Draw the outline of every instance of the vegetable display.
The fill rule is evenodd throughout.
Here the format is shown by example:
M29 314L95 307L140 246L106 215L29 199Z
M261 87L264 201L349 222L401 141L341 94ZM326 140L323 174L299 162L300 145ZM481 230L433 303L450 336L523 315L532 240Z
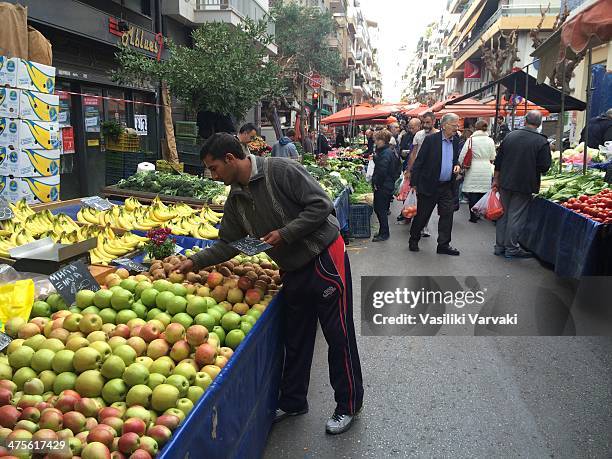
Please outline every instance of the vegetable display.
M600 223L608 224L612 223L612 189L606 189L592 196L582 195L577 198L572 197L560 205L574 211L583 216Z
M594 195L607 188L608 184L604 181L602 173L594 171L584 175L573 173L563 173L543 178L542 180L540 196L555 202L563 202L573 197L584 195Z

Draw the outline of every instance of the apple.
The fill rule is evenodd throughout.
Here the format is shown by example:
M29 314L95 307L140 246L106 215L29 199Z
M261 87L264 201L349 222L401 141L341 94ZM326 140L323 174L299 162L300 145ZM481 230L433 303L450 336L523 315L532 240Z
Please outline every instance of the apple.
M75 387L77 376L75 373L69 372L63 372L58 374L54 382L53 386L53 390L55 393L59 393L67 389L72 389Z
M37 376L36 372L29 367L24 367L19 369L14 373L13 377L13 381L17 386L17 390L22 390L25 383L29 380Z
M74 409L82 414L87 417L93 417L97 415L100 409L99 405L94 398L83 397L75 403Z
M123 401L117 401L119 402L114 402L110 405L120 410L122 419L124 417L128 407L127 408L127 404Z
M121 432L123 424L123 420L119 417L107 417L103 419L103 423L99 425L101 426L105 426L104 425L112 427L114 429L115 433Z
M103 322L101 317L97 314L86 313L82 317L78 324L80 331L86 335L95 331L98 331L102 329ZM75 330L69 330L72 331L77 331Z
M57 433L49 429L42 429L35 431L32 437L33 442L34 441L43 441L47 442L52 441L57 441L58 437Z
M98 418L99 422L104 422L107 417L117 417L121 418L122 414L120 410L114 407L103 407L98 413Z
M175 363L170 357L166 356L162 356L154 361L150 368L150 373L159 373L167 377L171 374L175 367Z
M159 446L155 439L147 435L143 435L140 439L140 448L148 453L153 457L158 453Z
M136 352L130 345L125 344L116 347L113 351L113 354L118 356L122 358L126 366L131 365L135 360L137 356Z
M89 346L89 342L86 338L79 336L72 336L74 337L69 337L67 341L66 342L65 348L71 351L76 352L78 349Z
M194 321L194 320L189 314L185 313L178 313L173 316L171 322L180 324L186 329L192 325Z
M151 424L156 418L155 412L146 408L141 405L133 405L135 406L128 407L124 416L124 418L135 418L143 420L147 426Z
M63 414L63 424L64 428L70 429L75 435L84 430L86 422L86 417L82 413L75 411L71 411Z
M25 430L31 433L31 434L35 433L38 429L38 425L35 423L31 421L27 420L21 420L16 423L14 429L12 430Z
M149 376L149 370L143 365L139 363L134 363L127 367L123 374L123 379L129 387L136 385L143 384L147 384Z
M76 293L75 300L76 306L80 308L80 309L84 309L94 304L95 292L88 290L82 290Z
M102 396L104 400L108 403L112 403L119 402L124 400L127 393L127 387L125 383L122 379L116 378L108 381L104 386L102 390Z
M172 414L166 414L159 416L157 420L156 425L161 425L167 427L171 431L173 431L179 426L181 419L180 417Z
M123 422L122 433L123 434L130 432L134 432L140 436L144 435L146 428L146 422L139 418L129 418Z
M189 327L186 332L186 339L190 345L196 348L200 345L206 342L208 335L208 329L204 326L196 324Z
M96 370L100 368L102 363L102 356L97 350L92 347L86 347L77 350L74 354L73 364L75 369L78 374L87 370Z
M128 339L126 344L130 346L135 350L138 357L142 356L146 352L147 348L147 344L144 339L138 336L134 336Z
M123 374L126 367L124 360L120 357L116 355L110 355L102 365L101 369L101 373L105 378L109 379L120 378Z
M153 389L159 385L164 383L167 377L159 373L151 373L149 377L148 388Z
M116 323L119 324L126 324L133 319L134 319L138 317L137 312L131 309L123 309L125 310L120 310L117 314L116 319Z
M185 359L190 355L191 349L189 343L185 340L181 340L174 343L170 351L170 356L175 362L179 362Z
M201 387L197 386L193 385L195 386L190 386L187 392L187 398L193 402L194 406L200 398L201 398L205 391L206 390Z
M22 339L26 339L36 335L40 333L40 329L38 325L31 323L27 323L21 327L18 332L17 336ZM49 334L53 328L53 323L49 322ZM45 324L45 329L47 326Z
M172 385L164 383L159 385L153 389L151 400L151 407L157 411L162 411L175 407L180 395L179 389Z
M44 429L48 429L52 430L56 432L62 429L63 423L63 413L59 409L53 408L49 408L42 411L39 422L39 428Z
M176 408L169 408L162 414L167 415L172 415L177 416L180 420L180 422L183 422L185 418L186 417L184 412L175 407Z
M29 367L32 359L36 351L31 348L27 346L22 346L17 349L8 356L9 364L13 369L19 369L25 367Z
M4 406L10 404L13 397L13 393L9 390L5 388L0 388L0 406Z
M109 338L108 343L112 350L116 349L119 345L127 344L127 339L123 337L119 336L113 336Z
M164 446L171 438L172 432L169 428L164 425L157 424L151 427L147 431L147 435L156 441L156 442L160 448Z
M118 336L122 337L126 339L130 337L130 329L128 325L126 324L117 324L117 325L114 330L112 336Z
M111 430L103 427L104 426L97 426L92 429L89 433L87 437L87 444L94 442L99 442L103 444L109 448L111 448L115 436Z
M150 407L150 399L152 395L152 389L148 386L143 384L139 384L131 387L128 392L126 396L126 402L128 406L140 405L146 408Z
M0 426L6 428L13 429L15 425L18 421L22 413L15 407L11 405L6 405L1 407L0 408Z
M187 362L180 362L173 371L173 375L180 375L186 378L190 385L195 382L195 378L197 371L194 366Z
M208 343L204 343L199 346L196 350L195 355L195 359L197 363L201 366L210 364L214 363L216 355L216 348L212 346L212 345Z
M97 397L101 394L105 381L101 373L97 370L86 370L78 376L75 384L75 388L83 397Z
M107 338L105 333L103 331L99 330L100 331L94 331L90 333L86 336L89 342L92 343L98 341L102 341L106 342Z
M12 379L13 373L12 369L8 363L0 362L0 379L8 379L8 380Z
M219 347L218 354L223 357L224 357L229 360L233 354L234 351L231 348L227 347L221 347L220 349Z
M149 345L147 351L147 356L155 360L163 356L167 355L170 349L167 341L159 338L152 341Z
M158 291L153 288L149 288L144 290L143 290L140 295L140 300L146 307L150 308L156 306L156 299L159 293Z
M197 372L195 378L194 385L200 387L205 390L212 384L212 380L213 378L206 372L201 371L203 372Z
M133 293L129 291L122 288L119 288L112 292L110 304L112 308L119 312L123 310L129 310L132 305L134 301L134 297Z
M81 452L81 459L110 459L111 455L109 448L101 442L96 442L94 441L85 445Z
M155 323L148 323L142 327L140 331L140 336L145 342L149 343L158 338L160 334L164 331Z
M44 343L45 339L46 339L44 335L38 334L24 340L22 345L30 347L36 351L40 349L40 346Z
M112 353L112 349L108 343L103 341L96 341L91 343L89 347L93 348L99 352L102 358L102 362L104 362Z
M221 356L218 356L215 358L214 365L222 369L223 368L224 368L228 361L229 360L225 357Z
M140 448L136 450L129 456L129 459L152 459L152 457L148 452L143 449Z
M143 365L149 370L154 360L147 356L141 356L136 358L136 363L139 363Z
M107 308L111 307L111 299L113 295L113 291L103 289L96 292L95 293L93 302L95 306L101 309Z
M51 361L51 366L56 373L70 372L74 371L73 361L75 352L71 350L67 349L63 349L53 354Z
M73 411L76 404L81 397L77 395L75 396L72 391L64 390L60 395L54 405L58 409L64 413L71 411Z
M135 451L139 447L140 443L140 439L138 434L134 432L128 432L120 436L118 443L118 446L120 451L126 454L130 454Z

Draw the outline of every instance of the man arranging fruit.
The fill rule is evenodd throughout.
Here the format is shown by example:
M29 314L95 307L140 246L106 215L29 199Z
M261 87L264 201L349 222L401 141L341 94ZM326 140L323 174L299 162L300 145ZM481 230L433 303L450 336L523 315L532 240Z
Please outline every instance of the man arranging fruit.
M274 246L267 253L278 264L283 273L284 320L285 364L276 421L308 412L307 396L318 318L329 346L330 380L335 393L336 408L326 425L326 431L331 434L343 433L349 429L357 412L361 409L363 396L362 377L355 335L352 308L352 284L349 262L336 218L332 216L333 206L327 194L299 163L283 158L264 158L245 155L238 141L229 134L220 133L212 136L202 148L201 157L215 180L221 180L232 187L224 209L218 240L213 246L194 255L178 268L183 273L218 264L235 257L239 252L228 244L250 235Z

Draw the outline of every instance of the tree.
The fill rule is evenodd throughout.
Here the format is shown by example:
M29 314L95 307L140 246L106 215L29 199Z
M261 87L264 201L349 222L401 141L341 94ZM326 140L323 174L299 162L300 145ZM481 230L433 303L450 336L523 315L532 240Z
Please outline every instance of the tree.
M116 55L119 62L119 70L114 73L114 79L124 83L134 83L146 78L153 78L166 83L172 95L184 103L186 107L194 112L205 110L232 116L236 119L242 119L246 113L262 99L279 93L278 65L267 57L266 46L273 42L273 37L268 34L265 20L257 23L250 20L246 20L237 26L218 22L207 23L192 32L193 46L188 48L169 41L167 45L169 57L158 62L124 46Z
M514 63L520 61L518 54L517 40L518 34L517 30L513 30L508 33L501 31L497 39L491 38L488 44L484 40L480 39L481 45L481 49L483 56L483 61L491 76L494 81L500 79L504 74L507 63L511 69Z
M272 101L271 110L283 105L290 108L287 99L293 99L298 103L302 121L305 117L304 90L305 79L303 75L315 72L336 82L340 82L346 78L341 56L338 50L330 47L329 41L335 34L335 23L331 14L318 8L302 6L293 2L286 3L282 1L271 9L271 14L276 24L276 32L275 39L278 49L277 62L285 91L281 96ZM301 123L301 133L303 138L304 123Z

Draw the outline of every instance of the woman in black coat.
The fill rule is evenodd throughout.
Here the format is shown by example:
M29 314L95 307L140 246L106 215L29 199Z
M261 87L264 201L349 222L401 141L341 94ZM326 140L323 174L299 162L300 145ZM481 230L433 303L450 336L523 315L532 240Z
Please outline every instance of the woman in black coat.
M374 236L373 242L376 242L388 240L390 236L388 218L389 209L395 187L395 183L401 172L401 163L394 149L390 147L391 134L387 129L375 132L374 137L376 147L374 159L375 168L372 178L372 184L374 192L374 210L378 218L380 229L378 234Z

